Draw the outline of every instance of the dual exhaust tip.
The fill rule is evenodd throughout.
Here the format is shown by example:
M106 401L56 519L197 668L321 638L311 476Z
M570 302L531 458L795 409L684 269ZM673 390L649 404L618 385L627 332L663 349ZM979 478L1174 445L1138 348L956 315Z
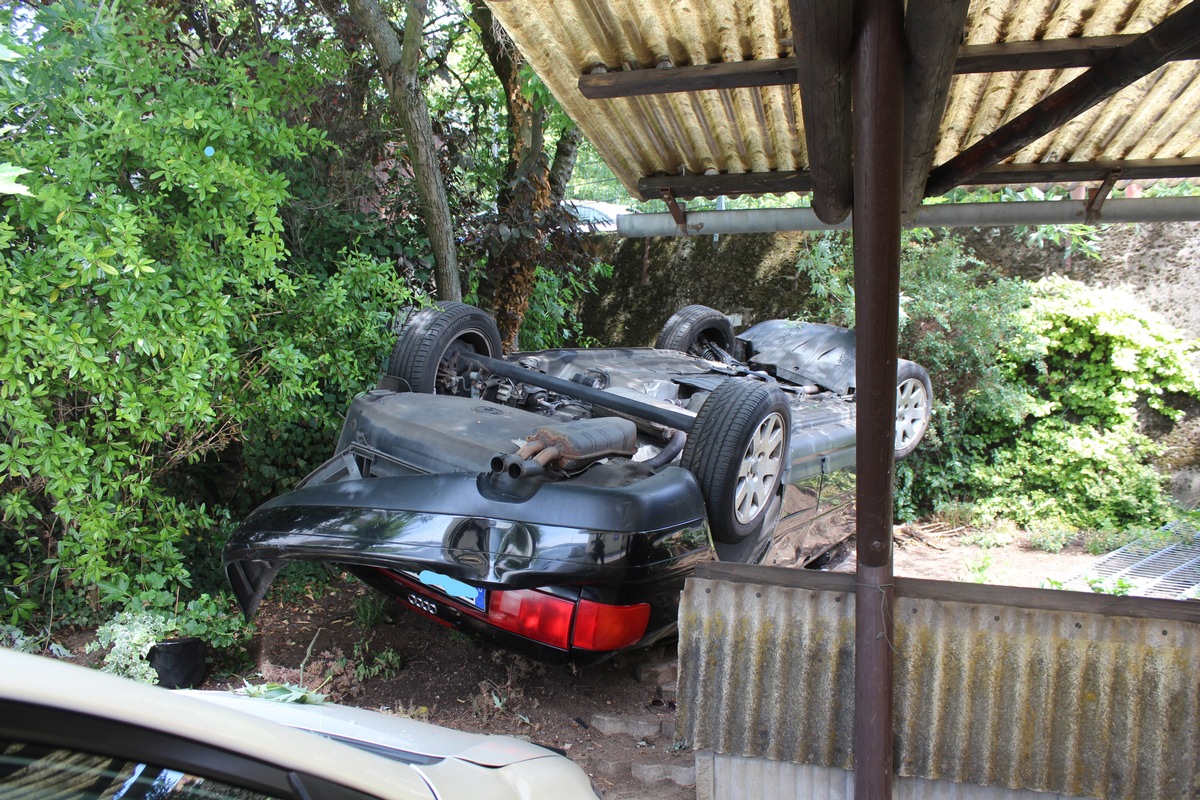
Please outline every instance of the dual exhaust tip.
M514 454L497 454L492 458L490 466L492 474L505 474L514 479L534 477L544 474L546 465L559 456L559 450L553 446L541 450L531 457L523 454L527 447Z

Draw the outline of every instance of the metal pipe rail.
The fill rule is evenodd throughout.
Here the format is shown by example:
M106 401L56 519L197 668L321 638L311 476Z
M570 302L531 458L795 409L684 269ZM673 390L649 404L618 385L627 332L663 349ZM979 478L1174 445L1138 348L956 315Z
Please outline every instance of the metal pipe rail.
M671 214L665 213L617 215L617 233L630 238L659 236L731 234L743 233L828 230L850 230L852 217L836 225L827 225L821 222L811 208L762 209L688 212L686 230L681 231ZM905 224L907 228L997 227L1083 223L1086 219L1087 201L1065 200L945 204L921 206L915 219ZM1200 197L1173 197L1167 198L1115 199L1105 201L1095 224L1151 222L1179 222L1200 220Z

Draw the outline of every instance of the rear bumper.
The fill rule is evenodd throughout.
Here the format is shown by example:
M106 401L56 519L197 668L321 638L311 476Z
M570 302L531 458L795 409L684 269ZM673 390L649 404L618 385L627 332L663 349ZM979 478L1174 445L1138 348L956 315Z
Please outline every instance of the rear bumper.
M572 602L587 600L610 604L648 603L652 609L647 639L674 624L679 590L696 563L712 558L701 493L692 475L684 470L670 468L620 487L557 483L544 484L524 500L497 493L487 477L458 473L355 480L312 486L281 496L259 508L234 533L224 551L225 571L245 615L252 617L281 567L295 560L342 565L419 612L456 627L487 627L487 608L415 579L424 572L449 578L454 585L478 586L484 599L497 590L539 589Z

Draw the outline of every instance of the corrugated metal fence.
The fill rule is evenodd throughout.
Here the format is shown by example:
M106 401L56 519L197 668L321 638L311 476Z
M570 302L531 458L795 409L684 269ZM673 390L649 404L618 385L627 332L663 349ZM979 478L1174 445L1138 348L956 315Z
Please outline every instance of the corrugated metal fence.
M895 614L895 764L899 776L988 786L1110 800L1200 797L1200 603L897 578ZM679 736L697 751L700 797L723 796L724 772L737 771L737 786L745 787L756 768L767 783L780 773L779 761L818 769L787 770L786 795L794 798L797 780L814 781L812 797L845 797L850 781L820 770L853 768L854 594L852 575L719 564L708 566L687 584L680 613Z

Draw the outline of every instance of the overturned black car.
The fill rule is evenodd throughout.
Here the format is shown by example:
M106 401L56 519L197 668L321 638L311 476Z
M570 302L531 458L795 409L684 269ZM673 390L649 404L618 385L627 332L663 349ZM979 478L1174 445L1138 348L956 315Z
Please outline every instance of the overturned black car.
M279 569L292 560L337 564L421 614L447 625L485 633L506 643L588 660L650 643L673 631L681 584L698 562L715 558L753 564L763 557L777 528L784 486L853 467L855 456L855 337L848 329L780 320L758 323L736 337L726 316L704 306L686 306L666 322L655 348L546 350L502 356L495 321L478 309L457 302L409 312L378 388L354 399L334 455L296 489L259 507L235 532L223 553L227 574L247 618L253 615ZM927 372L903 360L898 367L895 451L899 459L914 450L928 426L931 394Z

